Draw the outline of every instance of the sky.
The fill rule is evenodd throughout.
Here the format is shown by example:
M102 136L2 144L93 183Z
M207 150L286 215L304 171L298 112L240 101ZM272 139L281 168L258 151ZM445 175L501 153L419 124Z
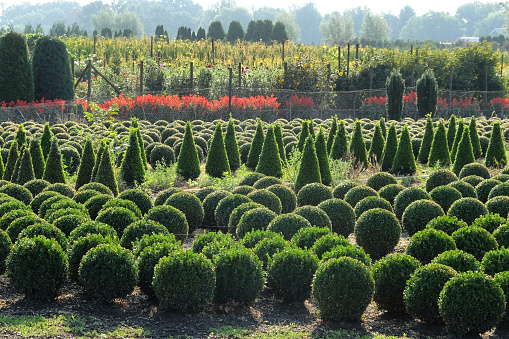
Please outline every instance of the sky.
M359 7L365 7L370 9L376 13L390 13L398 15L401 9L406 5L410 5L418 15L424 14L431 10L447 12L451 15L454 15L458 7L465 3L474 2L474 0L432 0L422 1L396 0L383 1L379 0L340 0L315 0L314 2L318 10L323 14L329 13L335 11L342 12L348 9ZM287 10L294 6L298 7L307 4L311 0L280 0L276 1L270 0L257 0L254 2L251 0L237 0L237 5L251 9L255 2L257 7L261 7L265 6L282 8ZM0 0L5 8L11 5L18 4L23 1L33 4L47 2L43 0ZM213 4L218 2L218 0L194 0L195 3L200 3L205 9ZM83 5L92 0L73 0ZM491 0L476 0L483 3L498 2ZM113 1L111 0L103 0L104 3Z

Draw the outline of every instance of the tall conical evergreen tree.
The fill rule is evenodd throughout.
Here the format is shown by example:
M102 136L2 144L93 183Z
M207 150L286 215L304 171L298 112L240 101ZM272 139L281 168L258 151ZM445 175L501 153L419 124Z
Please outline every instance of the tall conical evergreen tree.
M45 168L45 162L44 157L41 146L40 145L39 139L35 138L32 138L30 142L30 146L29 147L31 155L33 167L34 174L36 179L40 179L43 177Z
M58 142L57 138L53 138L51 144L50 151L46 160L46 165L43 177L43 179L51 183L66 183L62 161L62 158L60 150L58 146Z
M256 169L259 159L260 154L263 146L264 140L264 135L262 122L258 118L258 122L254 137L251 142L251 146L248 155L246 163L246 167L253 170Z
M91 182L93 169L95 166L95 154L92 143L91 139L88 137L85 143L80 165L78 172L77 177L75 188L77 190L82 186L86 184Z
M465 126L463 119L460 119L457 124L456 133L454 140L453 147L451 151L451 162L455 163L455 158L457 153L457 149L460 141L461 141L463 134L463 130Z
M319 132L315 140L315 148L319 166L322 184L326 185L330 185L332 181L332 177L329 164L329 158L327 154L325 135L322 127L320 127Z
M262 150L256 170L256 172L264 174L270 176L281 178L283 174L282 169L281 159L280 159L278 147L274 133L274 126L270 125L267 130Z
M91 181L94 181L95 177L96 177L97 173L101 160L102 154L107 146L106 141L104 141L104 140L100 142L100 146L96 155L96 158L93 170L92 172Z
M348 137L344 121L340 119L338 126L337 132L334 138L330 153L330 158L336 160L343 159L347 152L348 148Z
M110 188L116 198L119 192L118 189L118 185L114 168L113 164L111 160L110 151L108 146L105 146L101 157L101 161L96 175L93 182L98 182L103 184L109 188Z
M301 163L297 176L294 189L297 194L301 188L307 184L315 182L321 183L321 177L318 159L316 153L315 147L312 139L309 135L305 143L304 149L302 154Z
M449 166L451 162L446 131L444 122L441 118L439 124L434 134L433 140L427 163L429 167L438 166Z
M8 156L7 161L3 175L3 180L11 181L12 176L18 156L18 144L14 141L11 145Z
M469 126L470 136L472 146L473 150L474 156L477 159L481 157L482 153L482 151L479 137L477 129L477 125L476 120L474 116L472 116Z
M507 163L507 157L506 150L504 146L503 133L501 127L501 122L494 122L492 130L489 144L488 148L486 152L486 156L485 165L488 167L500 168L504 167Z
M410 133L406 124L402 128L400 139L396 153L393 162L391 172L404 175L411 175L415 173L417 168L413 151L411 140Z
M139 123L137 118L133 117L131 119L132 124L131 127L137 129L136 132L137 137L139 145L140 153L144 168L144 171L148 170L148 166L147 161L144 144L140 128L139 127Z
M184 136L180 150L177 162L177 174L181 175L185 180L193 180L199 177L201 172L199 159L195 144L192 129L191 121L187 121Z
M274 132L278 146L279 154L281 161L283 165L287 163L285 148L284 149L283 135L281 127L279 123L275 123L274 126Z
M380 126L384 140L387 138L387 133L385 119L384 117L381 117L379 121Z
M27 142L27 134L25 129L24 128L23 124L20 124L17 129L15 137L16 142L17 140L18 145L18 149L21 150L21 149Z
M145 172L141 155L139 141L137 135L139 128L131 128L129 142L128 146L123 159L120 172L120 176L125 183L129 186L133 186L136 183L142 183L145 178Z
M29 149L25 148L23 153L20 167L16 182L18 184L23 185L29 181L34 180L35 176L33 168L31 154Z
M334 139L337 133L338 125L338 120L337 115L334 115L333 119L332 117L332 122L331 127L329 130L327 141L327 153L330 154Z
M428 115L425 130L419 150L418 157L417 157L419 162L425 165L428 161L429 154L433 140L434 134L433 123L430 115Z
M381 163L382 158L385 144L385 138L384 138L382 130L379 123L377 122L375 126L375 130L372 138L371 145L370 149L368 153L368 160L372 163Z
M234 119L230 117L227 127L226 133L224 138L224 142L227 155L231 173L235 172L241 165L239 149L237 142L234 123Z
M384 148L384 152L382 158L382 171L390 171L395 157L398 146L398 140L396 128L394 121L390 127L387 135L386 144Z
M298 141L297 146L301 153L303 151L304 145L308 136L309 136L309 129L310 131L309 125L309 121L307 120L303 120L302 123Z
M18 178L22 160L23 155L26 148L24 145L20 150L18 158L17 158L16 162L11 178L11 182L16 183Z
M312 119L311 118L308 122L309 132L309 137L310 135L313 139L313 142L316 136L314 128L314 123Z
M43 129L43 133L41 139L41 147L43 152L44 158L45 159L47 158L51 147L51 140L53 136L53 134L50 129L49 122L46 122Z
M463 134L458 146L457 151L457 155L453 165L452 171L458 176L463 167L467 164L475 162L475 159L471 143L469 130L468 126L463 126Z
M447 136L449 152L452 152L452 150L456 133L456 118L454 114L452 114L449 119L447 132Z
M230 173L230 168L224 142L221 122L217 122L215 132L212 139L207 157L205 168L206 173L213 177L217 177L218 178L222 177L224 173Z
M368 162L366 148L362 132L362 126L360 121L356 119L354 130L352 134L352 138L351 138L349 150L353 158L353 165L356 166L360 163L365 168L367 168L369 163Z

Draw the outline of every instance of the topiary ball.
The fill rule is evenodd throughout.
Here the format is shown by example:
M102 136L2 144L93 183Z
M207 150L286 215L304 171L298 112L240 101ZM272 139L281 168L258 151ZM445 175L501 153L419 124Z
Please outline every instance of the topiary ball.
M210 193L206 196L202 202L204 213L203 225L211 227L217 226L215 218L215 210L218 204L222 199L231 194L230 192L224 191L215 191Z
M475 220L474 221L472 225L481 227L488 231L488 232L493 233L497 228L506 223L506 219L497 214L490 213L488 214L480 217Z
M367 186L372 188L377 191L388 185L394 184L398 184L396 178L392 175L386 172L379 172L374 174L369 177L366 183Z
M23 185L26 188L30 191L33 197L34 197L40 193L47 187L51 184L47 181L42 179L36 179L29 181Z
M252 202L252 200L245 195L237 194L231 194L220 200L216 207L214 214L216 220L216 224L220 226L224 226L228 225L231 213L239 206L243 204Z
M106 224L100 222L94 221L89 221L83 224L82 224L76 228L70 233L69 237L69 241L71 244L77 240L78 238L86 236L88 234L100 234L104 237L108 236L112 238L118 242L118 238L117 233L114 228Z
M243 186L239 186L235 187L232 191L229 191L233 194L236 194L247 195L252 192L256 190L254 187L245 185Z
M452 268L459 273L460 272L472 271L475 272L481 270L481 265L479 261L472 255L463 251L458 249L446 251L440 254L431 261L431 263L441 264L448 266Z
M353 209L357 203L366 197L371 196L379 196L377 192L373 188L366 186L358 186L351 188L345 196L344 199Z
M417 187L409 187L402 191L395 197L394 202L394 211L396 216L400 221L406 208L413 202L419 200L431 200L431 196L425 191Z
M317 207L322 210L326 213L331 223L332 231L345 237L348 237L349 234L353 232L355 225L355 220L356 215L353 208L347 203L343 200L334 198L323 201Z
M143 235L148 234L161 234L167 236L170 234L166 227L155 221L143 219L134 222L130 224L126 227L120 240L120 245L125 248L131 250L133 245L137 240L141 239Z
M3 193L20 201L26 205L30 205L31 201L32 201L33 197L29 190L26 188L20 185L13 183L11 183L0 187L0 193Z
M443 231L450 236L454 232L462 227L468 226L469 225L465 222L461 220L460 221L457 217L453 217L446 215L435 218L427 223L426 228L432 228L438 230Z
M122 234L127 227L135 221L139 220L134 213L130 210L126 208L122 207L110 207L105 210L101 211L96 218L95 221L107 224L113 227L118 234Z
M312 226L322 227L326 227L332 230L332 224L326 212L320 208L315 206L307 205L295 209L294 213L304 217L309 221Z
M363 199L356 204L354 209L356 218L358 218L366 211L375 208L381 208L393 213L393 209L391 204L386 200L378 196L370 196Z
M488 200L486 203L486 207L488 210L490 214L497 214L504 217L505 218L508 216L509 212L509 197L507 196L498 196Z
M321 237L316 240L310 250L315 253L320 260L324 254L330 251L334 248L340 246L351 246L348 240L344 237L335 233L331 233Z
M297 195L297 202L298 206L310 205L315 206L326 200L333 198L331 190L326 186L320 183L309 183L302 187L299 191Z
M261 208L256 208L246 211L242 216L237 226L236 233L238 238L242 238L249 232L259 230L266 230L271 221L278 215L266 207L259 207Z
M493 232L493 236L494 236L499 246L500 247L504 247L509 248L509 225L505 224L499 227Z
M102 194L107 194L112 196L113 198L113 194L110 188L103 184L98 182L92 182L85 184L78 189L77 192L81 192L87 190L93 190L97 191Z
M204 247L210 243L214 241L232 240L232 237L228 234L223 233L220 231L216 232L212 232L202 233L198 235L193 243L193 245L192 250L196 253L202 253Z
M405 187L401 185L397 184L391 184L381 188L378 193L380 197L386 200L391 203L391 204L394 208L394 202L395 198L399 193L405 189Z
M487 200L491 190L496 186L502 183L501 182L501 181L494 179L486 179L479 183L475 188L477 196L477 197L481 202L486 203Z
M319 317L325 320L360 320L362 315L370 303L374 293L374 280L368 268L358 260L347 257L332 259L320 264L313 279L312 290L312 294L317 302L319 310Z
M486 253L492 250L495 250L499 247L493 235L484 229L480 227L476 226L468 226L459 229L452 234L454 240L457 248L471 254L479 261L481 261Z
M390 254L379 260L372 266L371 270L375 283L375 287L374 300L377 304L379 308L390 312L401 313L405 313L405 305L403 295L404 290L406 286L406 282L415 271L421 264L418 260L409 255L401 253Z
M507 302L507 298L509 295L509 271L506 271L498 273L494 276L494 281L501 287L503 291ZM509 315L507 312L507 303L506 306L506 311L504 316L503 317L503 325L507 324L507 322L509 319Z
M253 186L255 182L264 177L265 177L265 175L261 173L255 172L251 172L242 179L238 184L240 186L242 185Z
M91 219L94 220L96 219L103 206L104 205L109 201L113 199L113 196L106 194L100 194L91 197L84 203L84 207L87 209Z
M437 186L447 185L453 182L458 181L458 177L452 171L445 169L439 169L434 171L429 175L427 180L426 181L426 190L427 192L431 192L434 188L439 187Z
M128 189L119 194L117 198L122 199L129 200L135 203L141 211L143 215L147 214L148 212L153 206L152 200L150 199L149 195L140 189Z
M178 192L173 194L166 200L165 205L173 206L182 212L185 216L189 226L189 233L191 233L199 227L200 227L204 217L203 207L201 201L193 194L189 192Z
M18 218L30 215L34 215L34 214L29 208L28 210L25 206L25 209L20 209L12 210L7 213L0 218L0 229L2 230L6 230L10 224Z
M64 251L55 239L47 239L43 235L32 238L22 238L13 245L11 252L7 259L7 269L11 284L20 293L24 294L25 298L42 300L53 299L57 296L59 291L65 280L68 270L68 261Z
M175 239L175 237L171 234L165 235L158 233L148 234L143 235L140 239L136 240L133 244L132 252L135 257L138 258L143 250L147 247L155 244L162 243L168 243L175 244L181 247L181 243Z
M76 193L76 191L71 187L70 186L63 183L53 183L55 184L51 184L44 189L43 191L52 191L57 192L69 198L73 198Z
M137 267L134 256L129 250L123 248L117 244L100 244L87 252L82 258L79 269L79 281L87 295L100 300L109 301L127 296L133 291L137 281Z
M266 176L257 180L252 186L256 189L265 189L273 185L280 184L282 184L283 183L281 179L271 176Z
M173 149L169 146L164 144L158 144L153 147L150 153L149 162L152 167L155 168L157 164L161 164L163 166L168 167L175 162L175 153Z
M228 233L236 236L236 232L238 224L244 213L252 209L257 208L263 207L262 205L257 203L252 202L248 202L240 205L233 210L230 214L229 220L228 223Z
M463 197L467 197L476 198L477 200L477 195L474 187L470 184L466 182L462 181L457 181L447 185L456 189L461 193Z
M405 210L402 217L402 226L408 233L411 236L420 231L425 229L428 222L436 218L444 215L442 208L435 202L431 200L418 200L411 203Z
M73 198L74 201L78 203L83 204L89 199L94 196L101 194L101 193L95 190L85 190L83 191L78 191Z
M487 167L479 163L470 163L465 165L461 170L459 174L459 179L462 179L468 176L472 175L476 175L481 177L485 179L489 179L491 177L489 171Z
M419 260L423 264L429 264L435 257L444 252L456 249L455 243L452 237L446 234L445 232L429 228L418 232L411 236L405 253Z
M358 186L360 185L356 183L351 181L346 180L348 181L344 181L334 188L332 194L333 192L333 197L337 199L344 199L349 190L354 187Z
M370 256L361 248L357 248L352 245L348 245L346 246L337 246L333 248L329 251L324 253L322 256L322 261L326 261L335 258L346 257L350 257L358 260L368 267L371 267L372 262Z
M312 226L308 220L301 216L292 212L287 214L283 214L276 217L268 224L267 230L283 235L284 239L288 241L299 231L304 228L309 228Z
M180 211L174 207L166 205L153 207L145 216L145 219L150 220L156 221L167 228L169 232L173 234L177 240L183 241L187 239L188 235L189 229L188 223L184 214Z
M380 258L392 251L398 243L401 235L401 228L398 221L393 213L383 209L377 208L364 212L357 221L355 226L354 233L357 244L363 248L372 258Z
M435 188L429 193L432 200L442 207L443 212L447 213L450 207L455 201L460 199L464 196L456 189L450 186L443 185Z
M247 197L249 198L254 202L261 204L277 214L280 214L282 210L282 205L280 200L277 195L267 190L257 190L248 194Z
M154 206L157 206L165 204L166 200L172 195L175 193L182 192L182 189L178 187L169 187L169 188L158 193L158 194L155 200L154 201Z
M331 230L327 228L323 228L312 226L313 227L302 228L292 237L291 242L298 246L299 248L304 249L311 249L312 247L318 239L326 235L332 234Z
M457 274L455 270L448 266L433 263L417 268L415 272L411 275L409 280L407 281L405 289L403 293L406 311L413 317L426 322L438 322L440 318L438 302L439 296L445 284Z
M7 233L3 230L0 229L0 274L1 276L4 272L5 274L6 266L6 260L10 253L12 246L12 242L10 238Z
M36 236L42 235L49 239L53 239L56 240L63 250L66 251L69 245L68 241L64 233L54 226L46 223L36 223L27 227L20 232L18 236L18 240L22 238L32 238Z
M475 188L478 184L485 180L485 179L479 176L475 175L470 175L461 179L461 181L463 181L471 185Z
M488 196L488 200L498 196L509 196L509 182L502 182L491 189Z
M509 249L501 248L502 249L494 250L490 251L485 254L482 260L481 265L484 273L493 276L497 273L505 271L509 271Z
M111 207L122 207L127 209L133 212L138 219L142 219L142 214L140 210L136 204L129 200L115 198L111 200L110 200L103 205L99 213Z
M448 281L445 285L439 296L439 307L440 315L447 325L449 331L460 334L481 334L492 329L502 320L505 308L505 299L503 290L493 279L479 272L474 273L469 272L459 274Z
M448 214L450 216L454 216L470 225L480 216L488 214L488 210L484 204L478 200L470 197L460 199L453 203L449 209Z

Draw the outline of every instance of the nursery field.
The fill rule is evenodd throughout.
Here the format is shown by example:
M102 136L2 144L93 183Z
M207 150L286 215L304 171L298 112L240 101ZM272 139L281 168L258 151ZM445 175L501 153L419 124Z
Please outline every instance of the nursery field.
M15 338L368 338L454 338L465 335L487 338L509 337L505 295L509 292L509 171L505 144L509 137L509 121L494 117L459 118L391 121L363 119L270 119L271 123L256 119L177 119L174 113L159 121L124 119L132 114L92 105L84 120L53 124L3 122L0 130L0 335Z

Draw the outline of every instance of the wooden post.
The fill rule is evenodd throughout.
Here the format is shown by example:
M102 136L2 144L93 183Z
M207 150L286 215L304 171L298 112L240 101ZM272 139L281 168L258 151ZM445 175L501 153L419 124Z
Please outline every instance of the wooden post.
M143 90L144 76L144 62L142 61L140 61L140 96L144 95L143 94Z
M71 69L73 82L74 84L75 76L75 59L73 58L71 58Z
M231 67L229 67L229 85L228 94L229 98L228 107L228 113L231 113L232 97L232 85L233 75L232 71L233 71Z
M349 68L350 52L350 43L348 43L347 48L348 48L347 51L347 78L349 75Z
M96 54L96 47L97 39L97 35L94 35L94 44L93 46L94 54Z
M485 69L485 85L484 102L484 110L488 109L487 108L488 94L488 66L486 65L484 69Z
M91 100L92 82L92 69L91 64L92 66L92 62L90 59L88 62L88 82L87 97L87 101L90 102Z
M194 81L194 62L190 62L190 93L193 93Z
M357 60L359 59L358 55L359 51L359 43L356 43L356 47L355 45L356 50L355 59Z
M284 64L285 60L285 42L283 39L282 44L282 61Z
M214 44L214 40L215 39L211 38L212 46L212 65L216 64L215 63L215 57Z
M105 51L103 61L103 68L107 67L106 66L107 53Z
M331 77L331 67L330 62L329 65L328 63L326 67L327 69L327 77L326 81L328 85Z
M369 68L369 94L370 98L372 96L373 86L373 68L371 65Z
M153 53L153 36L151 36L150 50L150 54L151 58L152 58L154 54Z
M285 62L283 63L284 75L283 80L285 85L286 85L287 77L287 62Z
M238 88L242 87L241 86L241 81L242 69L241 62L239 62L238 67Z
M501 62L500 77L504 76L503 75L503 71L504 57L503 52L502 51L501 56Z
M450 69L450 75L449 92L449 105L450 109L449 110L451 115L453 113L453 109L452 104L453 101L452 96L453 78L453 67L451 64Z
M338 46L338 69L340 72L341 68L341 48L342 47Z

